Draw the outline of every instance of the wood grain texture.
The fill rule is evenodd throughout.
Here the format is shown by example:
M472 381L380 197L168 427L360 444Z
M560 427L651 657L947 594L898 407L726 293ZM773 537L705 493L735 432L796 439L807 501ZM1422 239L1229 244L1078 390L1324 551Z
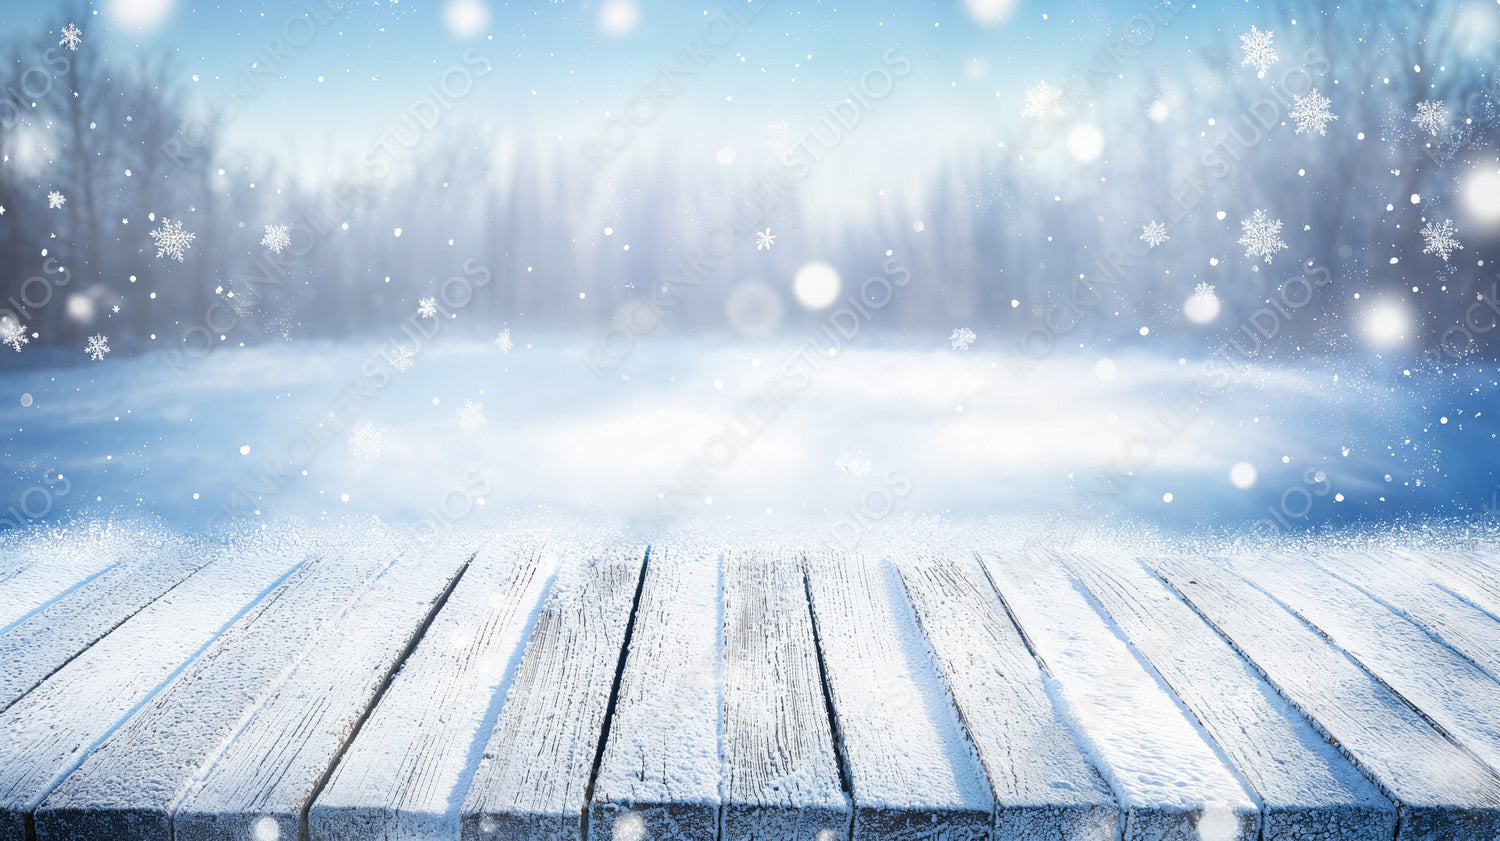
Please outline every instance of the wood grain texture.
M595 838L631 838L641 832L654 841L715 841L718 835L721 773L719 747L721 656L720 643L720 556L686 549L652 549L608 734L589 804L589 834Z
M98 747L37 809L35 821L38 841L141 839L171 840L173 813L265 699L273 695L287 675L323 642L322 633L364 592L372 578L391 565L399 551L392 541L353 535L329 536L322 548L213 641L183 672Z
M1239 557L1233 562L1237 571L1320 630L1329 639L1493 769L1500 770L1500 682L1414 624L1352 586L1299 557L1277 556L1269 558Z
M519 667L461 807L460 831L463 841L543 841L581 841L588 790L615 678L619 669L633 605L641 585L645 547L620 546L601 551L570 550L562 559L557 577L533 629Z
M799 555L780 551L730 552L723 562L723 671L722 776L724 836L745 841L808 841L826 829L845 837L852 817L851 804L841 785Z
M331 623L317 645L256 710L199 784L183 798L172 819L175 841L290 841L302 836L304 812L368 710L474 552L473 545L412 546L365 590L343 615Z
M1071 730L1045 689L1042 673L985 576L972 558L921 556L901 559L896 565L936 663L986 771L995 801L995 837L1053 841L1115 838L1120 815L1113 796L1074 740Z
M118 563L146 555L179 541L178 536L159 530L120 524L96 524L83 527L21 530L5 536L7 562L0 576L0 632L5 632L30 615Z
M75 656L207 563L209 546L173 543L168 551L147 550L140 555L110 566L54 599L0 635L0 689L0 711L4 710Z
M988 838L995 808L982 767L933 666L898 579L888 564L862 555L840 553L807 557L807 580L818 643L855 810L852 833L854 839L877 839L977 841Z
M1121 836L1128 841L1164 838L1193 840L1202 836L1249 841L1257 837L1260 821L1257 803L1218 753L1212 741L1120 637L1108 618L1097 611L1065 569L1048 555L1033 553L986 559L986 567L1005 604L1052 679L1076 733L1094 759L1126 814Z
M0 714L0 832L2 841L23 841L26 835L24 818L85 758L90 750L164 686L220 634L293 571L302 559L276 550L274 544L228 550L130 618Z
M1500 780L1471 754L1450 741L1416 711L1315 630L1269 596L1229 570L1226 564L1200 559L1152 557L1147 562L1287 698L1398 803L1400 841L1479 841L1500 836Z
M1071 555L1064 558L1133 645L1184 704L1254 789L1265 813L1261 841L1338 841L1393 837L1396 823L1396 808L1184 602L1133 558L1106 558Z
M498 538L479 553L349 748L308 813L309 831L313 841L396 841L414 838L457 837L458 812L522 648L554 570L556 558L540 541Z
M1434 550L1399 552L1401 556L1412 560L1440 581L1444 587L1495 617L1500 618L1500 562L1493 554L1477 550Z

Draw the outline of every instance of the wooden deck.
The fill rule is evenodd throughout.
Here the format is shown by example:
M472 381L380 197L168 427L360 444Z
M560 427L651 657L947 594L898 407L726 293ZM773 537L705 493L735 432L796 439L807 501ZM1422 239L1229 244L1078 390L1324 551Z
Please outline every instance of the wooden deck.
M252 537L231 544L155 539L140 533L53 534L11 547L0 572L0 841L302 841L440 839L447 841L1063 841L1500 840L1500 562L1486 554L1359 550L1283 556L1191 557L993 551L813 553L790 549L592 544L534 533L426 539L385 529L331 529L315 538Z

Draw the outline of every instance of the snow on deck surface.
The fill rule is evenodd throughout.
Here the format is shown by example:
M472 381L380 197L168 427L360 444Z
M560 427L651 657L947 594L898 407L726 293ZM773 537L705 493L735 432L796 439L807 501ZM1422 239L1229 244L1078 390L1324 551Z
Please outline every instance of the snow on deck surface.
M1046 535L1023 546L1004 528L921 524L923 541L870 535L861 553L821 552L816 534L770 543L717 532L656 547L576 529L406 531L367 520L341 520L214 539L158 533L140 524L86 525L8 536L1 565L0 681L14 697L0 698L0 841L187 839L374 841L399 838L600 841L1062 841L1077 838L1303 841L1500 839L1500 687L1490 655L1500 622L1485 594L1500 544L1494 535L1399 532L1373 539L1215 545L1188 539Z

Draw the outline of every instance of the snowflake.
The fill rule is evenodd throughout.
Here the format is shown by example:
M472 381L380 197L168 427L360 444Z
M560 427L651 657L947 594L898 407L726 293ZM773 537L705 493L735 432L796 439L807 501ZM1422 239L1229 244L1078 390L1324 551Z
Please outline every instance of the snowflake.
M1428 100L1417 104L1417 116L1412 118L1411 122L1417 123L1419 127L1430 132L1432 136L1437 136L1442 129L1447 125L1448 119L1444 102Z
M1257 76L1263 78L1265 73L1269 66L1279 61L1279 56L1275 51L1272 43L1274 31L1260 32L1256 27L1252 25L1250 32L1240 35L1244 57L1240 66L1254 66L1257 70Z
M389 358L390 363L395 367L397 371L403 372L412 367L414 360L414 353L410 348L404 345L399 345Z
M772 235L769 226L765 231L756 233L756 250L769 250L773 245L777 235Z
M977 338L975 333L967 328L960 327L954 329L950 335L949 340L953 350L968 350L973 341Z
M62 30L62 38L59 42L59 46L63 46L75 52L82 41L82 31L71 22Z
M58 191L52 191L47 195L49 209L59 209L63 207L66 202L66 197Z
M1462 250L1462 246L1456 238L1456 228L1450 218L1439 225L1429 221L1420 231L1426 243L1423 253L1428 254L1435 253L1446 262L1453 250Z
M1034 119L1043 126L1047 125L1055 119L1063 117L1064 113L1059 104L1064 91L1051 87L1044 79L1024 93L1025 105L1020 115Z
M107 336L97 334L89 338L85 349L88 356L92 359L96 361L102 360L103 357L110 352Z
M434 318L437 312L435 298L431 297L419 298L418 314L423 318Z
M1216 299L1215 291L1215 287L1205 282L1201 282L1196 285L1192 298L1200 300Z
M289 226L285 225L265 225L265 233L260 244L274 253L279 255L283 249L290 245Z
M861 451L842 453L835 464L838 469L857 478L863 478L871 471L871 461L863 457Z
M494 341L495 346L503 353L509 353L514 346L509 328L501 330Z
M1314 88L1307 95L1294 97L1294 105L1289 114L1297 124L1296 134L1316 132L1320 135L1326 135L1326 126L1329 121L1338 119L1337 115L1332 115L1329 109L1331 102Z
M158 259L163 256L183 262L186 249L190 247L195 238L195 234L183 231L181 221L174 222L169 219L164 219L161 227L148 233L158 248L157 255Z
M0 343L10 345L16 352L20 352L23 346L29 342L29 338L25 334L25 326L14 319L8 317L0 320Z
M1274 253L1287 247L1280 237L1282 221L1269 219L1265 211L1256 209L1251 218L1242 220L1243 235L1237 243L1246 247L1245 257L1262 256L1265 262L1270 263Z
M466 399L464 406L457 410L460 426L465 430L475 430L481 427L486 423L481 404L476 404Z
M383 442L382 436L373 422L366 421L353 427L348 442L351 452L355 455L366 461L379 458Z
M1148 247L1153 248L1170 239L1164 224L1152 220L1148 225L1144 226L1140 239L1148 243Z
M783 120L768 123L766 130L768 141L773 150L780 150L788 147L790 139L790 128L788 123Z
M0 216L3 216L5 212L5 207L2 205L0 205Z

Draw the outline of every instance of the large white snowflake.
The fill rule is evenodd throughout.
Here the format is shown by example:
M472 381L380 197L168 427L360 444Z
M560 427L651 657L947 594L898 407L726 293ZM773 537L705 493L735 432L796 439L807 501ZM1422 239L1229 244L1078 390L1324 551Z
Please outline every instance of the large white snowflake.
M16 352L20 352L22 347L30 341L25 332L26 326L12 318L8 317L0 320L0 343L11 346Z
M88 356L92 359L96 361L102 360L104 356L110 352L108 341L108 337L101 334L96 334L88 339L85 350Z
M383 437L373 422L368 421L355 425L351 430L351 435L348 439L348 444L352 453L362 459L367 461L379 458L383 444Z
M857 451L843 453L834 464L838 469L857 478L862 478L870 472L872 465L869 459L863 457L862 452Z
M183 231L181 222L164 219L162 224L158 229L151 231L149 235L158 249L156 257L160 258L164 256L182 262L186 249L190 247L195 238L195 234Z
M1193 298L1201 300L1216 299L1215 287L1205 282L1199 282L1194 289Z
M1270 219L1264 210L1255 210L1251 218L1242 220L1243 237L1237 243L1246 247L1245 257L1263 256L1265 262L1270 263L1274 254L1288 246L1279 238L1283 221Z
M1456 229L1452 220L1448 219L1439 224L1430 221L1419 231L1425 241L1424 254L1437 254L1446 262L1453 250L1462 250L1462 246L1456 238Z
M1338 119L1337 115L1332 115L1329 109L1332 101L1322 96L1315 87L1305 95L1295 97L1290 114L1297 126L1295 133L1299 134L1316 132L1320 135L1325 135L1328 122Z
M1244 55L1241 66L1252 66L1256 68L1258 77L1263 77L1268 67L1280 60L1273 46L1274 31L1260 32L1253 24L1250 32L1240 35Z
M435 298L431 297L425 297L418 300L418 314L423 318L435 318L437 310Z
M1146 242L1150 248L1154 248L1170 238L1163 223L1152 220L1148 225L1144 226L1140 239Z
M501 330L494 341L495 346L503 353L508 354L514 346L510 331L507 327Z
M1020 116L1033 119L1042 125L1048 125L1054 120L1065 116L1059 104L1064 90L1051 87L1044 78L1036 85L1026 90L1024 94L1025 104Z
M59 209L63 207L66 202L66 197L61 193L57 191L52 191L47 195L49 209Z
M757 232L755 240L756 250L769 250L774 244L777 235L772 234L769 227L762 232Z
M289 225L273 225L267 224L265 228L265 233L260 243L264 247L276 254L280 254L282 250L290 245Z
M1432 136L1437 136L1442 129L1447 125L1448 119L1444 102L1427 100L1417 104L1417 116L1410 121L1418 124L1421 129L1429 131Z
M74 23L69 23L62 31L62 37L59 42L59 46L63 46L75 52L82 41L82 32Z
M953 329L949 339L952 349L957 350L968 350L977 337L973 330L963 327Z
M389 360L398 372L403 372L412 367L414 360L414 354L411 348L404 345L399 345L391 355Z
M464 404L457 412L460 425L464 430L475 430L485 425L486 419L483 413L483 405L466 400Z

